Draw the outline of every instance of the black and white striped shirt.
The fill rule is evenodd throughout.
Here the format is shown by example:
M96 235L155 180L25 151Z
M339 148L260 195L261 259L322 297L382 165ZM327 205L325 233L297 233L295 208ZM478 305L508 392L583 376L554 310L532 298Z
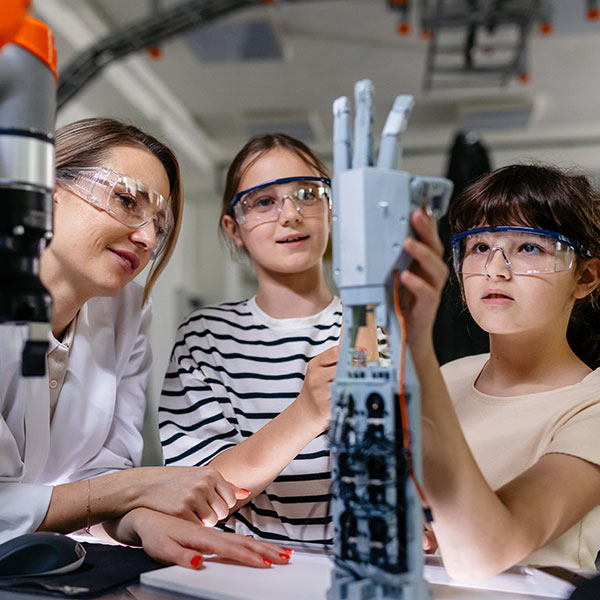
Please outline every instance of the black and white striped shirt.
M309 359L338 343L342 322L341 300L336 297L322 312L308 317L287 319L272 319L257 306L255 299L206 307L192 313L180 327L165 380L159 412L159 425L165 465L204 465L220 453L248 438L291 404L300 392ZM327 435L321 434L306 446L302 451L263 492L229 518L224 525L224 529L274 542L292 541L315 544L331 543L332 533L330 509L330 459Z

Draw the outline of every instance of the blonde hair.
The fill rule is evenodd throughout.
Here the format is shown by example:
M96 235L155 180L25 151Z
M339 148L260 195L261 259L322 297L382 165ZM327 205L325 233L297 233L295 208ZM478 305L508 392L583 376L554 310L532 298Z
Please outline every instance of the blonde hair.
M112 118L88 118L71 123L57 129L55 137L56 153L56 169L71 167L86 167L101 166L111 149L121 145L144 149L158 158L166 171L170 186L170 204L174 219L174 225L165 244L151 265L144 289L143 302L147 300L150 292L159 275L165 268L173 252L180 230L183 208L183 190L178 161L172 150L157 139L134 126Z

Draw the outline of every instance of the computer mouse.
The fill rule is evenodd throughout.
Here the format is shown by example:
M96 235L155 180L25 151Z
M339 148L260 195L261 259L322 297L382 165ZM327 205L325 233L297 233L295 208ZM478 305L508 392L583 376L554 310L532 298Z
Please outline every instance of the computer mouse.
M62 534L50 532L33 532L16 537L0 545L0 577L36 576L65 573L77 569L84 561L86 552L83 546L78 542Z

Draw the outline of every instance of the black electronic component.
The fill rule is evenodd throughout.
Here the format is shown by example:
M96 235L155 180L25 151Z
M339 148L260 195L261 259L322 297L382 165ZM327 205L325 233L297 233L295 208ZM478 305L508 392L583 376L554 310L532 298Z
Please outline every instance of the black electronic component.
M357 537L358 530L357 527L357 519L349 509L340 516L340 534L339 536L342 548L341 552L343 558L350 560L358 560Z

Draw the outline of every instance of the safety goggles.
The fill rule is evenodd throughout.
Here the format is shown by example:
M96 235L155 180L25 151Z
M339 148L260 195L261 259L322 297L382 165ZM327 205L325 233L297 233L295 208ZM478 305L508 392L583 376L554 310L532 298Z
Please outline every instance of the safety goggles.
M239 192L232 199L229 206L229 214L233 216L238 224L253 226L278 220L286 199L290 200L298 212L304 217L320 216L331 204L331 180L324 177L288 177L270 181Z
M505 265L516 275L525 275L569 271L573 266L575 250L581 249L579 243L559 233L547 230L516 226L502 226L498 227L482 227L469 230L451 237L451 243L454 268L457 274L485 274L496 252L501 252Z
M138 179L123 175L104 167L88 167L84 168L66 168L57 170L57 179L62 186L97 208L106 212L123 224L132 228L142 228L153 219L157 246L153 253L153 257L161 251L173 226L173 218L168 199Z

